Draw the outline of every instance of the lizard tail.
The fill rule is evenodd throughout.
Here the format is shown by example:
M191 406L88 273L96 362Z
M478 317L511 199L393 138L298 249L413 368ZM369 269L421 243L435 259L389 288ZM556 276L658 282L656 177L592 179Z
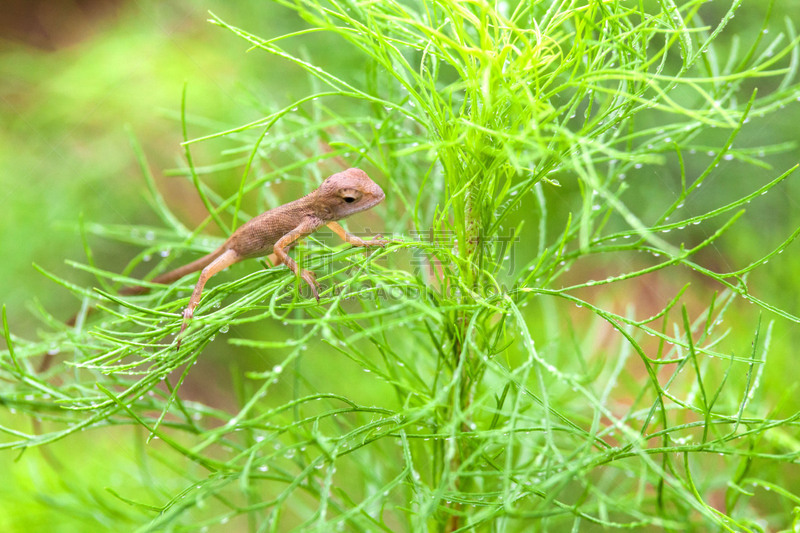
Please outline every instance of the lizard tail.
M173 270L159 275L151 280L153 283L168 284L173 282L193 272L203 269L226 251L225 247L220 248L192 262ZM141 286L123 287L119 292L120 295L133 295L145 293L149 291L149 287Z
M202 257L193 262L155 277L152 281L156 283L167 284L177 280L190 273L203 269L227 250L223 246L213 252ZM150 287L140 286L124 287L117 293L121 295L134 295L146 293ZM51 365L52 356L49 352L43 359L38 370L39 373L44 372ZM66 321L66 325L72 327L76 323L79 313L77 313ZM87 310L87 314L92 312L95 308L91 307Z

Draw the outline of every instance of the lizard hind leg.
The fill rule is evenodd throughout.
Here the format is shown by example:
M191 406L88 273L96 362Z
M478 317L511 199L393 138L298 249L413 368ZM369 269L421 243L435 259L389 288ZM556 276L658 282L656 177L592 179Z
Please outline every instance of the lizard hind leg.
M199 304L202 292L207 281L215 274L236 263L242 259L240 255L232 249L228 249L203 269L192 293L189 303L183 313L183 322L177 337L177 342L176 349L180 349L181 339L183 334L193 316L194 311Z

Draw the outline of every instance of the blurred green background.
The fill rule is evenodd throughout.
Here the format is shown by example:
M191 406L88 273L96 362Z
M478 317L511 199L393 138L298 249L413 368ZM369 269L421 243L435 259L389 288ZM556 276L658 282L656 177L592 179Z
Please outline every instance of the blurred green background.
M159 223L148 204L144 180L130 145L128 127L142 144L163 195L187 227L194 228L206 213L191 185L184 178L164 176L183 156L179 115L183 88L187 85L187 111L194 124L208 124L188 134L195 136L259 119L266 101L290 102L308 81L298 73L263 53L246 53L245 42L207 22L208 11L265 38L305 27L294 14L270 2L207 0L180 2L89 0L64 2L5 0L0 21L0 269L0 303L6 305L10 327L17 335L35 337L40 325L29 307L36 300L56 316L67 319L79 302L32 267L33 263L78 283L90 284L91 276L66 266L64 260L85 260L78 220L116 224ZM72 531L82 522L112 528L120 524L100 524L90 517L92 505L114 501L101 491L106 487L133 487L142 483L168 483L169 473L139 471L139 478L127 478L119 472L137 471L133 464L127 469L117 461L136 460L142 435L122 441L109 432L94 431L41 450L26 451L20 460L9 452L0 453L0 529ZM780 186L781 194L770 194L750 206L733 239L724 238L716 247L719 270L739 268L769 251L800 225L800 185L796 176ZM796 315L800 313L798 244L756 272L749 281L760 297ZM778 319L774 332L771 365L765 375L776 405L795 390L794 348L800 341L796 325ZM220 347L211 346L191 378L198 398L220 409L233 403L227 377L242 363L220 358ZM775 169L717 176L726 185L706 188L708 205L719 205L738 197L798 162L796 149L768 159ZM741 139L765 144L800 140L800 100L766 119L755 119ZM97 265L118 272L139 249L90 237ZM673 169L667 166L636 178L640 197L671 193L678 185ZM752 1L740 11L727 33L746 39L760 28L764 6ZM774 20L800 19L800 0L778 1ZM553 194L553 217L568 209L577 190L568 186ZM742 338L752 338L758 311L741 311ZM56 528L51 521L60 507L74 514L76 501L84 501L87 516L66 516ZM203 143L192 148L199 166L215 160ZM328 61L346 66L348 58L329 45ZM121 524L128 510L118 501ZM49 462L32 460L35 453L47 457ZM106 460L113 449L115 461Z

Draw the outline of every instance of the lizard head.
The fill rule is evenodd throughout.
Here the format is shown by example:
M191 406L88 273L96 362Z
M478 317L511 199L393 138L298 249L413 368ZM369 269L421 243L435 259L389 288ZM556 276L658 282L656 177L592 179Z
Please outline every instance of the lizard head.
M332 175L325 180L315 192L316 203L319 208L319 216L325 220L337 220L371 208L379 203L385 198L385 194L379 186L369 178L365 172L356 168L351 168Z

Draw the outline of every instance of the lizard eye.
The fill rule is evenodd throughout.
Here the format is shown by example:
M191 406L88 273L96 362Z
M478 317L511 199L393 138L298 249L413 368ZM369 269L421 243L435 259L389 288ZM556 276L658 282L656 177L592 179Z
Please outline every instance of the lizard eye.
M345 188L347 189L340 190L338 194L342 201L348 204L352 204L358 201L362 197L362 193L356 189L350 188Z

